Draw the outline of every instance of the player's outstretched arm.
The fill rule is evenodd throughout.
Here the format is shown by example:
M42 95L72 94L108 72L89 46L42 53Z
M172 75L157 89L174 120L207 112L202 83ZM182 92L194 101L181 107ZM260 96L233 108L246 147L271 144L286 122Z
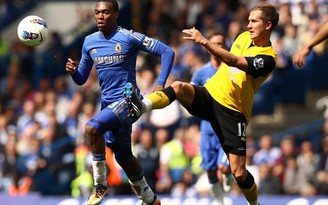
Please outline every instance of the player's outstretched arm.
M236 56L231 53L225 49L213 44L207 39L202 35L200 31L194 28L190 28L192 29L184 29L182 32L186 35L182 38L186 40L191 40L203 46L213 55L218 59L230 66L233 66L238 68L246 72L248 68L248 64L245 58L240 56Z
M326 22L313 37L310 41L293 56L293 63L299 66L299 67L303 67L305 63L305 58L311 51L313 47L322 42L326 39L328 38L328 22Z

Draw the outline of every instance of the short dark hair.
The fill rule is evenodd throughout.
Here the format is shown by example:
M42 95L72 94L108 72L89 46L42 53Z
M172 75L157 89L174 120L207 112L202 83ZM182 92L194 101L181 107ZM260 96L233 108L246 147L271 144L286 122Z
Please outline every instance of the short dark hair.
M277 25L279 21L279 13L278 13L276 8L272 4L265 2L261 2L257 4L250 10L252 11L257 10L262 11L261 19L265 22L269 22L269 20L272 24L272 26L271 30L273 30Z
M115 0L97 0L97 4L99 2L107 2L111 4L112 4L114 11L117 12L119 11L119 6L117 1Z
M226 37L225 35L221 30L217 29L213 29L208 31L206 36L208 37L206 38L210 40L212 37L217 36L222 36L223 38L223 43L222 41L223 45L222 45L225 49L226 47Z
M206 36L207 36L208 39L212 38L214 36L220 35L224 37L226 36L224 34L221 30L217 29L212 29L208 31Z

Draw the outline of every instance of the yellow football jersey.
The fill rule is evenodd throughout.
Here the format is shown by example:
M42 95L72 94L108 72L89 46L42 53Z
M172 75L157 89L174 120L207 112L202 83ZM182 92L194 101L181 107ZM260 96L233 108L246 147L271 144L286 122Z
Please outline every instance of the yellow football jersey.
M247 73L235 67L230 67L224 63L213 77L204 85L214 99L222 105L230 109L243 113L248 121L249 121L251 114L254 94L265 80L268 78L275 66L276 58L276 53L272 46L262 47L254 46L250 37L250 33L247 31L242 33L237 37L232 46L230 52L237 56L244 56L248 62L248 69Z

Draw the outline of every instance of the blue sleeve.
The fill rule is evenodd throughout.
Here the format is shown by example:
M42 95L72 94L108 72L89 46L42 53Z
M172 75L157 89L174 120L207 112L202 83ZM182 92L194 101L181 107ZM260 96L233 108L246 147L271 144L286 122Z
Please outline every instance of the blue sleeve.
M82 56L80 61L78 67L77 71L73 74L72 73L72 78L76 84L81 85L83 85L87 80L91 71L93 65L93 61L88 52L86 51L85 46L85 42L84 42L82 50Z
M199 70L197 71L196 71L192 77L191 84L198 86L203 86L202 80L201 79L200 70Z
M142 50L148 53L161 57L161 70L158 77L157 82L158 85L160 85L164 86L169 75L171 71L175 55L173 49L161 42L155 39L150 38L146 36L145 37L142 41L141 47L141 51Z

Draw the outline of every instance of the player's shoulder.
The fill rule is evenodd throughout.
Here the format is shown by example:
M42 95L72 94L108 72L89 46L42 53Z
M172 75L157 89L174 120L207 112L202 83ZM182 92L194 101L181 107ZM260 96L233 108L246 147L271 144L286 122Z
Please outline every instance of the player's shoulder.
M98 37L99 33L99 31L95 31L97 32L94 32L86 36L85 39L90 39Z
M207 71L210 70L214 69L211 63L209 62L208 62L196 71L198 73L202 73Z
M239 33L236 35L235 41L244 41L248 40L249 42L250 38L250 32L248 31L243 31Z
M140 41L142 41L145 37L145 35L141 33L131 29L129 30L125 28L121 27L119 27L118 30L119 33L128 37L132 37L137 40Z
M208 63L207 63L200 68L194 72L193 76L196 78L202 77L206 75L208 73L212 71L212 69L213 69L211 64L210 63L209 61Z
M123 35L129 35L130 34L130 30L127 29L123 27L119 26L118 25L117 32Z

